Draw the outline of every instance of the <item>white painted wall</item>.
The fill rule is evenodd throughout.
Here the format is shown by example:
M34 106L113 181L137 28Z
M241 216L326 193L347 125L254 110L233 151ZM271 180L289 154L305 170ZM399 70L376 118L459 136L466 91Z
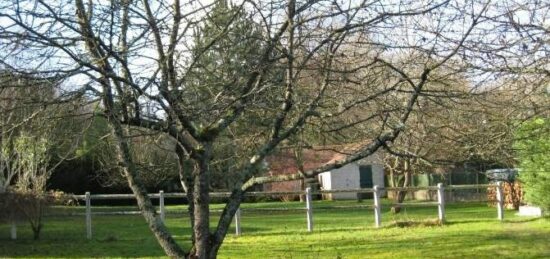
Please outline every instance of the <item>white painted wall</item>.
M331 178L331 174L329 170L328 172L324 172L322 173L318 176L322 187L327 190L332 189Z
M333 170L330 172L331 185L331 189L356 189L360 188L359 170L359 166L354 163L345 166L341 168ZM336 200L339 199L357 199L356 193L333 193L331 198Z
M322 185L322 189L326 190L337 189L356 189L360 188L360 180L359 165L370 165L372 168L373 180L373 184L384 188L384 168L377 156L374 157L369 157L357 163L349 164L341 168L320 174L319 178ZM338 199L357 199L357 193L335 193L324 195L324 198L329 200ZM385 192L381 192L381 196L385 196Z
M330 171L326 171L328 172L324 172L318 175L319 182L320 184L320 188L323 190L328 190L332 189L331 175ZM322 194L322 199L325 200L332 200L332 194L328 193L330 194Z
M373 179L373 186L377 184L379 188L381 188L385 187L385 181L384 170L384 166L379 164L372 164L371 167L372 167ZM385 197L386 195L386 191L381 191L380 193L380 197Z

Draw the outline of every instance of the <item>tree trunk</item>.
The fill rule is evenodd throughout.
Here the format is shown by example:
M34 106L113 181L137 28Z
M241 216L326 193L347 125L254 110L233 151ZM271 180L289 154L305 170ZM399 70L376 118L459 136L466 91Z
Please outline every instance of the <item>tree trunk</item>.
M242 189L241 191L240 186L234 189L225 207L219 220L218 225L216 231L212 237L212 241L210 253L210 258L216 258L219 250L221 246L229 228L235 214L239 207L245 192Z
M241 178L238 183L233 190L219 219L216 229L215 233L211 236L211 246L209 258L216 258L218 252L222 245L235 214L239 207L243 199L245 193L248 189L244 187L242 180ZM255 167L251 167L242 172L242 175L255 175L257 168ZM250 189L253 185L248 186Z
M403 203L407 193L407 191L398 191L397 194L394 199L396 204L397 202L398 204ZM411 172L407 170L404 174L404 178L403 185L400 187L409 187L411 180ZM399 205L394 205L393 207L392 205L391 211L396 214L400 212L401 210L401 206Z
M116 148L117 158L121 165L122 169L130 187L136 198L138 206L150 229L167 255L173 258L182 258L186 257L186 254L173 238L157 213L150 199L146 190L138 177L137 170L131 156L130 150L124 130L120 123L114 118L110 118L112 132L116 140Z
M40 233L42 228L42 224L39 223L38 225L33 225L31 226L33 234L33 240L38 240L40 236Z
M43 226L42 222L43 212L42 203L45 202L40 196L34 196L33 198L33 202L35 202L34 206L36 206L31 210L32 212L28 215L30 218L30 223L33 234L33 238L34 240L38 240Z
M395 178L394 173L395 175L393 168L390 168L389 170L390 180L389 178L390 187L396 187L397 185L396 181L395 183Z
M193 170L190 172L186 172L187 165L186 164L189 159L186 152L180 145L176 145L176 155L178 156L179 174L180 182L185 193L187 198L188 208L188 213L191 229L194 229L194 223L193 188ZM191 236L191 243L192 243L191 247L193 247L195 243L195 238L193 233Z
M191 253L191 257L201 259L209 257L209 253L211 248L209 224L210 219L209 208L210 201L209 192L209 161L211 153L211 143L204 143L204 152L201 158L198 162L200 168L193 173L193 211L194 223L193 227L194 243L194 247Z

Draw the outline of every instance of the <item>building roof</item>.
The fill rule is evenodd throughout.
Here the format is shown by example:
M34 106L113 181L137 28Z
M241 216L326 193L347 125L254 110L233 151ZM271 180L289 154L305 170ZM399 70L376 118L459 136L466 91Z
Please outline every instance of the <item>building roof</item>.
M301 169L305 171L311 170L330 163L344 159L349 155L358 150L361 146L360 144L351 144L347 145L339 145L316 147L301 150L287 149L282 150L266 158L266 161L268 165L270 175L275 175L296 173Z

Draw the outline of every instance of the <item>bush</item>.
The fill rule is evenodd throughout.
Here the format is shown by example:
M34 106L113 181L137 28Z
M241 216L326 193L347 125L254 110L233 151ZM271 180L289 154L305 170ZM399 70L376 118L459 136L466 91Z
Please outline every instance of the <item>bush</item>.
M527 122L520 127L517 132L515 147L517 151L518 157L520 164L519 178L522 184L525 199L528 203L539 206L545 209L550 209L550 120L538 118Z
M68 205L73 203L72 197L61 192L53 191L46 192L18 191L11 190L0 194L0 220L8 222L22 220L27 220L30 224L33 234L35 240L39 238L43 226L42 222L43 216L46 211L51 205L60 204Z
M19 215L19 210L16 209L16 204L15 204L17 200L16 194L10 191L6 192L4 192L0 193L0 222L11 222L21 218L21 215Z

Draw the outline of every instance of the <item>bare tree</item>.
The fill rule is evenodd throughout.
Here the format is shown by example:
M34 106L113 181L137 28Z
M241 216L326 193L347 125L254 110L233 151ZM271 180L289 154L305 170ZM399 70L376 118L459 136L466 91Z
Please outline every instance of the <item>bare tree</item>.
M21 173L23 164L18 162L22 159L17 149L17 140L20 136L22 131L28 131L33 129L31 122L34 118L41 116L44 111L40 106L41 100L46 98L40 94L33 94L33 92L42 92L44 83L39 80L25 80L25 78L19 78L8 72L5 71L0 74L0 113L0 193L4 193L13 182L14 178Z
M53 199L46 194L47 181L57 163L51 163L51 146L65 144L74 140L66 136L62 139L54 137L53 131L58 125L59 118L65 118L69 113L59 108L68 104L54 99L56 82L55 78L44 78L27 75L20 75L4 70L0 75L0 194L4 208L2 217L9 217L12 221L26 219L30 223L35 239L38 239L42 226L42 217L45 209Z
M415 1L293 1L244 1L233 4L239 12L230 12L235 18L218 25L221 29L197 50L192 39L194 32L198 33L215 5L194 1L89 1L75 0L72 6L63 2L11 0L0 4L0 36L2 48L8 50L2 57L2 66L21 74L36 73L64 78L63 89L68 92L85 92L102 101L100 114L108 120L115 142L117 159L149 227L166 253L171 257L216 258L232 219L246 191L258 184L310 177L366 157L395 140L406 126L411 114L433 71L454 73L464 47L479 41L472 33L485 19L489 5L480 0L463 3L445 0L422 3ZM131 153L129 135L135 126L171 136L176 143L175 152L181 164L189 160L194 163L195 171L180 170L180 177L187 189L192 227L192 248L186 251L178 245L156 213L139 176L139 168ZM260 176L263 160L276 149L301 133L340 117L346 117L345 123L351 125L370 125L373 133L357 141L365 144L344 159L315 169L288 175ZM224 78L225 85L205 84L195 74L203 56L221 40L234 32L237 15L243 13L255 23L262 36L258 49L252 53L254 62ZM219 162L213 153L232 127L250 124L242 138L253 144L238 163L236 183L214 231L210 232L209 193L213 163ZM261 123L245 119L250 113L261 114ZM368 114L357 112L367 106L380 106ZM348 97L346 103L335 103L340 93ZM205 78L218 71L199 70ZM275 76L280 70L284 71L282 79Z
M510 145L510 127L501 128L498 123L511 123L506 119L490 120L500 113L496 113L491 116L488 109L478 104L477 101L486 101L488 96L492 96L495 92L472 93L472 88L464 78L437 78L437 74L432 74L433 78L419 98L418 102L411 115L408 126L396 140L390 144L385 146L386 155L384 159L389 178L390 185L396 187L407 187L413 184L413 174L437 173L444 179L453 167L481 161L492 161L505 163L513 158L511 156L503 158L507 145ZM397 204L402 203L407 193L403 191L396 191L394 198ZM392 211L397 214L400 210L400 205L392 206Z

